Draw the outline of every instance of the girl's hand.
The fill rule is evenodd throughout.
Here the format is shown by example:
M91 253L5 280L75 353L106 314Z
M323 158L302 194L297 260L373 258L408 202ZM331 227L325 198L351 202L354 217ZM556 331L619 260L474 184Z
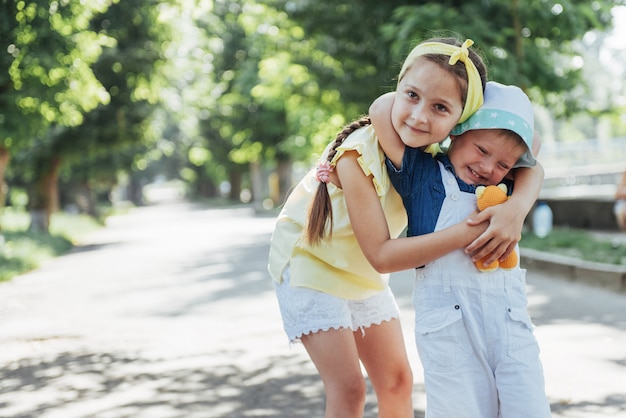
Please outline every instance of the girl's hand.
M507 201L499 205L488 208L475 216L473 220L468 220L468 225L474 225L488 220L490 224L486 231L466 247L466 252L475 261L485 258L486 263L502 260L512 253L520 239L524 221L539 195L544 176L544 169L538 161L534 168L520 168L515 170L515 190Z
M486 265L498 260L502 260L512 253L520 239L525 216L520 216L520 212L515 203L510 200L506 202L486 209L481 212L469 217L467 221L469 225L476 225L486 221L490 223L486 231L470 244L466 247L465 252L475 261L480 260L487 256Z

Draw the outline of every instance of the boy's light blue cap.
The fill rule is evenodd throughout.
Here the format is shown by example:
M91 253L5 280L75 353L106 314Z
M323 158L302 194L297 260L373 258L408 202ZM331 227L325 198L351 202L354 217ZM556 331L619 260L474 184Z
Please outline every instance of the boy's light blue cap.
M451 135L459 135L470 130L485 129L506 129L517 133L523 140L527 146L527 150L517 161L514 168L535 166L536 162L531 150L533 142L534 128L534 120L532 104L527 96L519 87L504 85L490 80L486 85L484 93L484 102L480 109L471 116L464 122L459 124L452 130Z

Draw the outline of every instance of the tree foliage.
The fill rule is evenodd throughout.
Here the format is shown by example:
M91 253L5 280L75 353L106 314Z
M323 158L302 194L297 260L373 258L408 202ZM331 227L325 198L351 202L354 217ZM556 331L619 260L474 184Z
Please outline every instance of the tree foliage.
M579 109L581 96L580 87L586 84L581 76L580 39L591 30L607 30L611 23L611 10L618 2L610 0L587 2L530 0L522 2L518 0L466 1L452 0L436 2L426 1L395 1L391 2L361 1L346 1L327 3L308 1L293 2L277 0L277 5L284 8L292 19L302 25L308 37L315 39L320 47L343 62L344 75L333 79L322 70L311 67L326 86L340 86L341 99L362 109L383 89L392 89L402 61L411 48L420 41L433 36L453 36L461 39L472 38L489 65L490 78L508 84L515 84L528 90L534 89L533 99L555 106L563 113Z
M161 43L168 38L169 28L158 21L159 1L125 0L113 4L104 12L93 17L90 22L90 29L97 33L115 39L115 43L103 49L97 60L92 66L93 71L110 96L110 101L85 115L85 120L81 125L64 130L56 138L56 151L62 154L65 160L64 171L65 178L79 184L102 184L111 187L116 183L118 171L126 171L133 177L135 173L145 169L151 157L149 148L157 139L151 125L151 118L159 99L157 87L161 84L159 71L162 60ZM133 200L140 204L140 200L136 195Z
M160 56L160 36L165 36L168 31L159 30L156 20L160 2L139 1L63 2L36 1L30 2L5 0L2 4L5 10L3 31L7 33L8 68L0 79L6 92L0 104L0 139L4 148L13 154L13 163L8 172L13 185L20 184L28 188L29 206L34 215L45 210L44 220L58 205L57 181L62 167L73 170L76 182L88 178L97 179L106 171L105 177L113 178L119 167L128 168L138 152L145 153L146 149L137 147L148 135L146 121L157 99L150 77ZM98 171L96 162L106 162L106 166ZM125 154L120 149L124 147L135 149ZM45 219L41 227L46 229Z
M32 141L45 136L46 130L52 126L77 126L83 122L83 115L102 103L108 103L109 96L92 71L91 64L99 57L103 46L109 45L115 40L88 30L89 21L94 14L102 11L105 6L100 2L77 2L21 1L3 0L2 29L3 50L1 83L0 122L0 144L7 148L23 149L32 145Z
M209 51L211 73L198 75L187 87L195 92L202 91L204 95L197 95L190 101L196 112L198 121L193 143L194 178L209 177L214 184L224 180L230 180L232 197L238 196L239 183L244 180L250 188L252 179L245 180L250 165L261 166L267 161L290 161L294 159L307 159L313 141L326 143L343 122L343 107L338 100L338 95L322 87L303 62L321 61L340 72L341 64L303 38L305 31L289 20L286 13L262 3L246 0L224 0L214 2L205 14L196 17L195 22L204 43L198 46ZM217 189L215 184L208 189Z
M427 38L434 33L440 33L442 28L454 28L452 34L462 38L472 38L484 57L489 67L490 78L508 84L515 84L528 91L532 90L532 97L536 103L547 104L560 114L571 113L581 108L587 82L582 77L583 64L581 40L590 30L603 31L609 28L612 20L611 10L615 5L615 1L573 2L564 2L492 0L488 2L471 2L453 1L403 6L396 9L391 20L381 28L386 40L390 42L395 55L400 56L408 50L407 46L411 40ZM442 32L450 35L451 30Z
M312 162L346 122L363 115L375 97L394 88L398 71L406 54L418 41L441 34L473 39L488 63L491 79L524 87L534 101L561 115L585 108L597 115L610 113L611 94L588 90L583 65L588 57L586 33L607 30L611 23L610 9L625 0L584 2L545 0L406 1L342 0L333 2L277 0L116 0L86 1L0 0L0 127L0 185L9 153L14 157L8 175L12 185L29 186L34 203L38 186L53 184L55 174L61 181L63 198L71 200L75 189L105 195L123 172L137 187L163 170L186 181L195 195L216 196L223 181L231 182L231 197L237 200L241 188L250 186L258 199L265 197L253 177L279 166L281 193L271 195L277 203L286 194L294 161Z

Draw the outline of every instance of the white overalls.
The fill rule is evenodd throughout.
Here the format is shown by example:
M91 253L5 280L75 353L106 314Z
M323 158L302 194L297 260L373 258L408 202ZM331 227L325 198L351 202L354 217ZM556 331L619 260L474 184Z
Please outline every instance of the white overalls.
M479 272L463 250L457 250L417 270L413 298L415 310L415 336L419 354L424 368L427 399L427 418L536 418L551 417L549 403L545 394L543 372L539 356L539 348L533 333L533 326L527 311L527 300L525 290L525 270L518 268L507 271L500 269L493 272ZM446 195L435 229L439 230L463 221L476 206L475 194L460 191L454 176L439 163Z

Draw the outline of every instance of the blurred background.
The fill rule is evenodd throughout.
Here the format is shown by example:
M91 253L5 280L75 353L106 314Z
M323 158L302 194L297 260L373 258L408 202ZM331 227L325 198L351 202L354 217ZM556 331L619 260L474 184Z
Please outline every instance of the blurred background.
M181 198L244 202L268 210L280 206L293 183L298 180L345 123L365 113L375 97L393 89L402 60L418 41L434 35L471 38L489 65L490 79L521 86L531 98L536 108L536 128L544 139L540 158L547 171L542 199L552 202L556 223L559 217L558 201L587 200L605 212L612 202L616 183L626 167L626 1L488 0L438 1L359 0L324 2L309 0L163 0L25 1L1 0L0 9L0 218L19 211L28 215L28 230L48 232L58 212L98 217L115 207ZM615 222L602 212L607 224L586 226L612 229Z

